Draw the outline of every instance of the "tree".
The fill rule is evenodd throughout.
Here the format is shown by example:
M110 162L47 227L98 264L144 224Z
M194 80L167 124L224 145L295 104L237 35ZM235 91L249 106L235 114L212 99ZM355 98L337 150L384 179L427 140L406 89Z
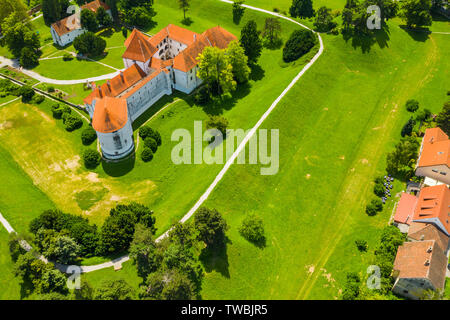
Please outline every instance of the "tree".
M95 130L90 126L87 127L87 128L82 131L81 138L83 144L85 145L89 145L93 143L97 138L97 135Z
M62 17L61 12L62 14L62 5L60 0L42 0L42 5L41 9L43 14L43 17L46 25L49 25L61 19Z
M300 30L294 30L283 49L283 60L286 62L291 62L296 60L308 52L313 48L316 43L316 37L312 31L304 29Z
M387 155L387 161L386 168L387 172L393 175L398 175L404 178L408 178L412 176L414 172L415 162L417 158L418 149L420 145L416 138L413 134L412 136L407 136L401 139L399 143L396 145L394 150Z
M35 93L33 89L29 86L28 85L24 85L19 89L19 93L22 97L22 102L30 102L33 97Z
M65 264L69 264L73 263L78 256L80 252L80 246L71 238L67 236L59 236L53 240L48 248L45 253L48 258L54 260L59 263Z
M223 243L225 239L225 233L229 228L226 222L221 215L216 209L209 209L205 207L201 207L195 214L194 219L194 226L198 233L198 240L205 242L209 246Z
M146 279L149 274L157 270L161 264L162 260L162 255L153 239L153 232L141 224L136 224L133 239L131 243L129 252L130 256L137 268L137 272L140 277Z
M95 16L96 19L99 25L103 27L108 28L112 26L113 25L113 21L111 17L106 11L104 7L100 6L97 10Z
M429 109L425 108L423 109L422 109L418 112L417 112L416 116L416 120L422 122L429 120L429 117L430 119L432 113L431 112Z
M359 276L357 273L353 272L349 272L346 277L346 281L343 292L342 299L345 300L354 300L359 296L360 290L360 285L361 281Z
M233 79L232 66L230 62L230 58L225 54L225 51L217 47L207 47L202 51L196 59L199 60L198 67L197 76L205 82L210 91L220 96L228 94L236 88L236 81Z
M118 11L121 18L125 25L129 27L135 26L139 28L146 28L150 26L153 22L152 17L156 16L156 13L153 8L153 1L141 0L119 0L117 4Z
M233 21L235 24L239 24L243 16L246 8L241 5L246 1L242 0L233 0L232 11L233 17Z
M371 200L371 201L366 207L366 211L367 215L372 216L376 215L376 214L382 210L382 202L379 198Z
M238 41L231 41L225 51L229 58L230 63L232 67L232 72L235 79L237 83L244 83L248 81L249 77L251 71L248 65L248 59L245 53L243 48Z
M0 0L0 25L2 24L5 19L13 13L15 13L19 21L23 21L28 19L29 17L27 13L27 9L23 2L20 0Z
M365 240L357 239L359 240L355 240L355 243L357 247L360 252L364 252L367 251L368 247L367 241Z
M353 18L353 14L352 10L348 8L344 8L342 12L342 18L344 30L347 31L349 30L352 24Z
M215 129L219 130L222 134L224 136L226 135L226 131L229 124L228 120L225 117L221 116L210 116L206 122L206 125L207 129Z
M2 40L14 57L20 58L22 53L22 49L26 47L27 48L35 52L39 52L40 42L39 35L31 30L28 25L22 22L19 15L15 13L5 18L1 26L2 33L4 37Z
M314 20L314 25L317 31L322 32L327 32L331 30L336 27L336 23L333 20L333 18L331 14L331 9L324 6L323 6L318 9L315 21Z
M106 41L100 37L91 32L86 32L76 37L73 43L74 47L79 53L94 56L98 56L102 54L106 46Z
M265 19L265 23L262 35L265 39L269 48L272 48L278 45L281 41L281 24L279 18L274 18L270 17Z
M98 288L95 295L95 300L133 300L135 296L134 289L123 279L113 280L107 279L109 280L104 280Z
M430 13L431 7L431 0L404 0L402 4L400 15L406 23L408 27L412 27L415 28L425 26L430 26L432 23L432 17Z
M139 134L140 138L144 140L148 137L150 137L154 139L157 143L158 146L160 146L162 142L160 133L156 130L152 129L150 126L146 125L147 126L142 126L139 130Z
M153 158L153 153L152 149L148 147L144 147L144 148L141 153L141 157L142 161L147 162L151 161Z
M99 22L97 21L96 14L92 11L88 9L83 9L81 12L80 21L82 28L87 30L91 32L94 32L98 30L99 26Z
M264 243L265 239L263 220L255 214L251 213L244 218L240 227L239 231L242 236L249 241L259 245Z
M101 157L98 151L91 149L86 149L83 153L83 158L84 164L87 169L94 169L99 165L101 161Z
M376 183L374 187L374 191L375 195L379 196L380 197L384 196L385 192L385 186L381 183Z
M25 68L29 69L38 65L39 63L39 52L28 47L24 47L21 51L20 60L20 64Z
M81 277L80 286L80 288L74 290L74 296L75 300L92 300L94 297L94 289L91 285L86 279L85 277Z
M130 211L125 211L115 215L107 217L101 230L100 237L100 241L101 251L107 254L111 253L124 251L128 249L131 242L133 238L135 223L133 215Z
M411 135L415 125L415 121L411 116L410 118L407 122L403 127L401 131L401 136L403 137L407 135L408 136L410 136Z
M21 240L17 233L13 232L9 234L8 245L12 261L16 262L19 256L24 254L27 252L21 247L20 243L20 239Z
M314 12L312 2L312 0L293 0L289 12L292 17L309 18L314 16Z
M418 110L419 108L419 102L417 100L411 99L407 101L405 105L408 112L414 112Z
M436 120L437 126L441 128L449 137L450 135L450 101L447 101L444 105L442 111L436 116Z
M67 279L59 270L52 269L47 271L43 273L41 280L36 288L39 293L46 293L57 292L62 294L66 294L68 290L66 285Z
M180 244L181 246L190 247L193 245L194 241L193 229L191 224L189 223L181 223L177 222L174 226L169 232L169 241L173 243Z
M248 57L248 64L255 64L259 58L261 54L263 45L257 29L257 23L253 20L249 20L241 30L240 41L241 46L244 48L245 55Z
M149 298L161 300L190 300L195 297L194 288L192 283L186 276L175 269L173 270L163 270L161 269L156 272L149 275L145 286L140 294L141 298Z
M177 0L179 5L179 8L183 10L184 20L186 20L186 11L188 11L190 7L190 0Z
M144 139L144 147L147 148L151 149L154 154L157 150L158 146L156 141L152 137L148 137Z

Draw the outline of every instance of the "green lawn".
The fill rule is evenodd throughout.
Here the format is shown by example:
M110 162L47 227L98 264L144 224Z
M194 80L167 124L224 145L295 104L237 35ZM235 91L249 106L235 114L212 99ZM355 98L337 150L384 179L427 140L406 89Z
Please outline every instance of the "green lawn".
M0 277L0 300L16 300L20 299L20 284L19 279L14 276L13 271L13 263L11 259L8 247L8 234L6 230L2 227L0 230L0 270L2 270Z

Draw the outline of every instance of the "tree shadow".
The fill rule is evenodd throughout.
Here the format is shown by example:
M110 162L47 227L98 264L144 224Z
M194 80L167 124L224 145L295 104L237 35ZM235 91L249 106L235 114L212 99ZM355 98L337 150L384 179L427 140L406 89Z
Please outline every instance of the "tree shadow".
M261 80L264 78L265 74L265 72L260 65L256 64L251 64L250 67L251 71L249 76L250 80L257 81Z
M240 10L233 10L233 23L237 25L239 25L241 21L244 14L244 12L243 8L240 8Z
M202 107L205 113L209 115L221 115L224 110L229 110L233 108L239 100L246 96L250 93L251 85L247 82L248 83L239 84L235 90L230 97L222 97L224 98L216 97L211 101L204 105Z
M229 268L229 264L228 260L227 247L228 244L232 244L231 240L225 236L223 243L217 245L204 248L201 253L199 258L206 272L210 273L210 272L214 271L219 272L223 276L230 279Z
M389 47L390 33L389 26L383 22L382 28L377 30L366 32L360 32L352 30L348 30L342 33L344 41L348 42L351 38L351 44L354 49L361 48L362 52L367 54L376 43L381 49Z
M265 236L260 239L256 241L252 241L248 239L246 240L248 241L254 245L258 248L260 249L264 249L267 245L267 240Z
M186 18L181 20L181 23L184 25L189 26L194 22L190 17L186 17Z
M136 156L134 151L131 155L124 159L117 161L107 161L103 159L102 162L102 167L105 173L112 177L119 177L123 176L132 171L135 165Z
M111 26L111 28L107 28L101 31L98 35L102 37L110 38L115 32L115 28L114 30Z
M431 31L427 28L411 28L405 25L400 25L400 28L406 32L413 40L421 42L424 42L428 40L431 33Z

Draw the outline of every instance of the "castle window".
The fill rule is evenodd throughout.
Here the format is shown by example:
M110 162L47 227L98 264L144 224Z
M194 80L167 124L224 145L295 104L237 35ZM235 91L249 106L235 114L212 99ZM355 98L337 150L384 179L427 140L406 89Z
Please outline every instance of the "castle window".
M120 139L120 136L118 135L114 135L113 137L114 145L116 149L121 149L122 147L122 143Z

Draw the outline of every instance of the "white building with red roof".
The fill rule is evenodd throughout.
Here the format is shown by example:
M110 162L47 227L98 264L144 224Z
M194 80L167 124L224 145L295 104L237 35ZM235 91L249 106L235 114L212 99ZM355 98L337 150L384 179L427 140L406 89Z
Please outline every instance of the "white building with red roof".
M104 158L113 160L122 158L133 152L133 144L131 123L146 111L164 95L171 95L174 89L189 94L203 82L197 76L197 57L205 47L218 47L224 50L230 42L237 39L234 35L219 26L211 28L201 34L170 24L151 37L135 29L132 32L125 42L126 49L122 57L125 68L120 74L93 90L84 100L86 109L91 117L93 126L97 133ZM126 118L126 124L122 121ZM96 110L99 106L101 111Z
M87 31L81 27L80 18L80 13L75 13L52 24L50 28L51 33L54 43L58 45L63 47L73 42L75 38L85 32ZM99 7L105 8L106 12L112 17L111 9L107 4L98 0L93 1L85 4L80 7L80 11L84 9L90 10L96 12Z

